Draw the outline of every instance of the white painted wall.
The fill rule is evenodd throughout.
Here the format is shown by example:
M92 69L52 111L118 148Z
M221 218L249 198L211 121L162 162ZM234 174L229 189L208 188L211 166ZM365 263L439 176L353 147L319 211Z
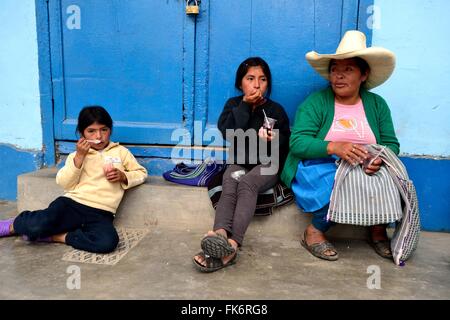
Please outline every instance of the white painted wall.
M39 82L37 36L36 29L35 4L34 0L0 0L0 143L12 144L21 149L42 149L42 134L41 115L39 95Z
M373 45L388 48L396 54L397 60L397 65L393 75L386 83L373 90L385 98L391 109L397 134L400 141L402 154L428 155L450 157L450 18L450 0L375 0L374 4L380 8L380 29L373 29Z

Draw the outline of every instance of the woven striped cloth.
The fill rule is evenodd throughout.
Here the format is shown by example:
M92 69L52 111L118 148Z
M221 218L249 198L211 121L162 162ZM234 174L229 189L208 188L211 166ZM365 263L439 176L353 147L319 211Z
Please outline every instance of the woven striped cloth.
M333 222L366 225L382 224L396 221L396 226L391 244L394 262L399 266L410 257L417 247L420 231L420 222L418 202L415 188L407 173L406 169L401 161L390 149L376 144L368 145L368 151L373 154L379 154L384 164L377 173L370 176L365 174L360 166L353 166L345 161L341 161L336 173L334 186L330 200L330 205L327 218ZM378 207L380 211L376 212L372 209ZM367 179L361 175L374 178ZM384 187L379 186L384 182ZM391 190L394 185L396 190ZM387 195L388 191L392 194Z
M329 213L329 220L342 224L346 224L368 226L391 223L400 220L402 216L401 200L399 191L395 183L391 177L386 166L382 166L379 171L372 175L366 174L360 165L354 166L345 161L342 161L336 173L334 185L330 200Z
M418 202L415 188L411 180L399 179L399 184L401 188L402 199L404 199L405 203L402 220L396 226L391 242L391 250L393 254L394 261L397 265L401 265L410 257L417 247L419 239L420 229L420 222Z

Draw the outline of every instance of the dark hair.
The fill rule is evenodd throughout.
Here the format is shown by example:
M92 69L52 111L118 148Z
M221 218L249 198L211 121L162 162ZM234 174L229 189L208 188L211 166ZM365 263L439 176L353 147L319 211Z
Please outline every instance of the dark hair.
M262 58L258 57L249 57L240 64L236 72L235 85L236 89L242 91L241 86L242 80L247 73L250 67L255 67L259 66L262 68L263 72L267 79L267 97L269 97L271 92L272 85L272 81L270 69L268 65Z
M78 118L78 123L76 129L76 131L83 135L84 130L89 126L96 122L103 125L107 126L108 128L112 130L113 124L112 118L109 114L103 107L99 106L85 106L80 112Z
M359 57L352 57L354 58L349 58L354 60L362 75L363 75L370 72L370 67L366 61L366 60L363 59ZM331 59L328 68L328 72L332 71L331 70L332 64L335 60L336 59Z

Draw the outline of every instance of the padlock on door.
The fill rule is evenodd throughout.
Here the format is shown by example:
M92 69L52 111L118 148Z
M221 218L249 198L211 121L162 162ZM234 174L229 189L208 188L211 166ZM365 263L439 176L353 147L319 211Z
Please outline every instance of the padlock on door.
M186 14L191 15L198 15L199 13L199 1L197 0L191 1L193 0L186 0ZM194 2L194 4L190 4L193 2Z

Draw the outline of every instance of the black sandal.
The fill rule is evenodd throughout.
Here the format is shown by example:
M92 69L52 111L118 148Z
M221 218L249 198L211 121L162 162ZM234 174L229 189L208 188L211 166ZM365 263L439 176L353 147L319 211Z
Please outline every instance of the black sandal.
M234 264L236 263L237 253L235 253L233 257L225 264L223 263L222 259L209 256L205 255L206 254L202 251L201 251L193 257L193 262L195 267L201 272L208 273L216 271ZM198 262L194 257L199 256L203 258L206 263L206 267Z
M205 254L210 256L214 258L222 258L230 255L236 252L234 248L228 241L227 237L219 233L214 234L216 235L208 235L203 238L201 242L201 247Z

